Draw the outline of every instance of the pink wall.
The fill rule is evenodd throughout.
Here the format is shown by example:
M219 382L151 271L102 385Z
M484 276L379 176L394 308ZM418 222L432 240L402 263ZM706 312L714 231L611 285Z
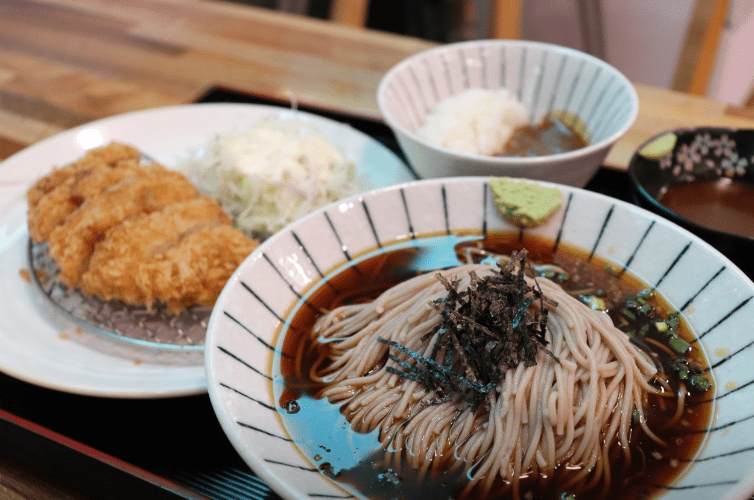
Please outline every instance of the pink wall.
M734 0L722 42L717 66L709 88L708 95L713 98L734 104L743 104L751 94L754 89L754 0Z
M696 0L601 0L606 60L624 73L630 80L640 83L670 88ZM737 104L747 97L754 81L754 0L733 0L717 66L708 94L715 99ZM538 0L524 2L524 38L545 41L584 50L585 45L581 39L577 0Z

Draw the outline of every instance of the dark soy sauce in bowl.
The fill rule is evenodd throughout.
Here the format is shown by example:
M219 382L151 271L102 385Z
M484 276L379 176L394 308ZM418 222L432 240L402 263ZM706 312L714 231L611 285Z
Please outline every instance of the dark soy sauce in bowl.
M311 340L310 330L321 309L330 309L341 304L372 300L388 287L416 275L416 254L422 252L422 238L416 241L419 248L390 251L351 267L334 276L307 299L307 307L302 307L292 319L282 349L287 355L279 359L284 388L277 398L283 422L291 437L316 468L348 489L373 499L455 498L466 482L465 470L430 469L427 473L386 465L385 451L380 447L376 430L367 434L353 432L344 409L314 396L320 387L307 376L319 350L329 347ZM644 435L632 441L632 464L615 466L611 485L605 497L627 500L654 498L692 460L705 438L710 419L712 391L702 393L688 393L680 422L668 426L676 405L649 398L647 402L652 418L650 427L670 445L663 449ZM551 241L528 238L524 244L532 262L555 265L567 272L569 277L562 286L574 294L600 290L617 324L623 299L646 289L645 285L627 273L610 272L606 262L562 243L554 254ZM522 480L522 492L531 491L536 498L559 498L564 492L558 487L575 471L558 468L550 481ZM488 240L477 242L478 250L507 255L522 246L517 234L490 234ZM700 349L692 348L685 354L690 362L700 367L709 365ZM670 308L661 297L655 296L649 300L663 315L669 314ZM687 342L693 341L693 334L682 321L679 333ZM575 497L581 500L600 498L600 491L590 491ZM669 361L666 347L655 352L659 363ZM493 490L490 499L510 499L510 493L499 495ZM464 253L466 245L461 243L456 249L459 254ZM629 325L638 329L641 325Z
M694 223L728 233L754 238L754 185L724 177L716 179L673 184L663 188L657 198L658 202L670 210Z
M583 148L589 144L588 140L574 126L567 124L565 119L547 116L540 123L523 126L516 129L506 144L501 156L528 157L549 155L563 153Z

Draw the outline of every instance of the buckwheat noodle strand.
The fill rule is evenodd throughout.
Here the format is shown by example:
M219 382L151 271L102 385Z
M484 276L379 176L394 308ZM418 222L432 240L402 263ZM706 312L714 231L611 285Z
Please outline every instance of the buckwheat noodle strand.
M422 337L442 320L429 303L446 295L448 291L433 273L412 278L389 289L372 302L339 307L322 316L315 325L311 336L329 346L311 367L310 378L323 386L318 395L341 407L356 432L369 432L378 428L386 462L395 466L407 465L425 475L430 470L463 467L471 479L460 496L497 494L508 490L515 499L521 498L519 477L525 474L550 481L556 468L564 465L575 469L560 489L576 491L598 488L605 493L611 485L609 456L618 455L626 468L632 459L628 441L633 416L639 415L642 428L652 439L659 439L647 428L642 405L647 393L661 393L651 382L657 370L649 355L632 344L626 335L615 327L606 314L589 309L555 283L541 277L536 280L544 294L559 304L549 310L546 340L557 361L540 349L535 366L510 368L489 397L489 405L472 408L457 395L444 403L426 404L436 396L419 383L391 372L386 368L398 365L388 358L389 351L406 363L414 362L409 355L393 350L377 338L394 341L421 355L431 352L438 334L423 343ZM458 279L457 290L465 290L470 284L469 270L483 278L498 269L492 265L468 264L440 272L447 280ZM530 307L539 307L535 300Z

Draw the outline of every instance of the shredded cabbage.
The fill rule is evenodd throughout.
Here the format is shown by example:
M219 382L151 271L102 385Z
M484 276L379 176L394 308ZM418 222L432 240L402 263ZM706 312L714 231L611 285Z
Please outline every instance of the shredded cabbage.
M251 237L263 239L319 207L365 190L365 182L356 176L354 164L346 159L341 152L327 141L315 127L293 120L267 119L246 130L218 135L208 143L203 153L179 166L201 191L217 200L233 219L236 226Z

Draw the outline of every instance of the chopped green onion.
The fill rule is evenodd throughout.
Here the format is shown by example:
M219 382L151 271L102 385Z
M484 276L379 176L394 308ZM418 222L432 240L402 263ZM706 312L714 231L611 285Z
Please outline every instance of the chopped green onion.
M645 315L648 315L652 313L654 309L652 305L647 303L644 303L639 310L639 312Z
M691 378L691 383L694 388L701 391L705 391L711 387L709 380L702 375L696 375Z
M663 333L667 331L668 330L668 326L666 322L662 321L655 323L655 326L658 332Z
M637 318L636 317L633 312L632 312L627 308L623 308L621 311L624 316L632 320L634 320Z
M691 346L688 342L679 337L676 336L671 338L668 342L671 348L677 352L677 353L682 354L688 351Z
M669 362L669 367L677 373L679 379L684 380L688 379L689 375L689 371L688 367L684 358L677 358Z
M632 415L632 423L639 423L641 420L641 414L638 409L634 409Z
M680 315L678 312L674 312L669 315L669 317L666 321L668 325L671 329L675 329L679 326L680 322Z

